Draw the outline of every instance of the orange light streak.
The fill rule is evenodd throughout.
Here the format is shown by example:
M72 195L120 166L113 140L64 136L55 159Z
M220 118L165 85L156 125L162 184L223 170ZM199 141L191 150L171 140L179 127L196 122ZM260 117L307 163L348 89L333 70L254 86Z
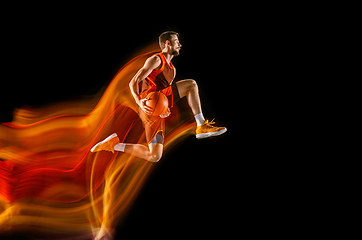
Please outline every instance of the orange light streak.
M98 228L103 224L113 229L124 217L145 183L155 164L124 153L113 153L106 152L90 153L92 146L112 133L116 132L121 141L146 144L142 125L137 113L138 109L129 90L129 81L150 55L156 52L156 44L145 49L145 53L133 59L120 69L102 95L98 94L86 101L57 103L52 106L34 109L28 108L17 109L14 113L14 120L10 123L0 124L0 160L0 195L0 233L22 232L38 238L57 239L75 237L89 239L92 234L92 229ZM165 138L165 152L186 136L193 134L195 126L193 122L179 123ZM108 214L104 215L106 209Z

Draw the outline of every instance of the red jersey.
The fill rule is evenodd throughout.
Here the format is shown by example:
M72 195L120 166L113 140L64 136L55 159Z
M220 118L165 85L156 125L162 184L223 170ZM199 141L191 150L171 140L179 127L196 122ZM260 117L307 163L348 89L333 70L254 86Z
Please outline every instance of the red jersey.
M161 61L161 65L159 70L153 70L146 78L146 79L142 81L141 88L141 95L140 93L141 98L145 98L149 92L159 91L166 95L167 96L169 101L169 107L172 107L173 101L173 97L171 85L174 79L175 75L175 71L174 67L171 62L169 63L167 62L163 53L161 52L162 53L154 54L160 57Z

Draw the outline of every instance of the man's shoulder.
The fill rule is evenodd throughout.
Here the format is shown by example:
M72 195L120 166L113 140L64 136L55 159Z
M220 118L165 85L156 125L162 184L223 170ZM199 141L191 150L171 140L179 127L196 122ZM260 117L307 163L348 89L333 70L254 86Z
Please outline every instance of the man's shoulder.
M161 57L157 54L155 54L151 56L146 60L146 65L150 66L155 69L159 67L160 66L162 62Z
M160 53L157 53L151 56L146 60L149 60L155 62L161 62L162 61L161 58Z

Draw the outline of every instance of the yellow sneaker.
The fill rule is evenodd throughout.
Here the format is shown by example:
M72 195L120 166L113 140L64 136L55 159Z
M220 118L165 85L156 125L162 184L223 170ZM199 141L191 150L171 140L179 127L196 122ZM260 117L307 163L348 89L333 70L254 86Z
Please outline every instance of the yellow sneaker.
M114 153L114 146L120 142L118 137L116 133L114 133L102 141L96 144L91 150L91 152L96 152L104 150L105 151L109 151L113 153Z
M224 127L215 127L210 125L215 123L213 119L210 123L207 119L204 124L196 127L196 138L199 139L205 138L213 136L217 136L222 134L226 132L228 130Z

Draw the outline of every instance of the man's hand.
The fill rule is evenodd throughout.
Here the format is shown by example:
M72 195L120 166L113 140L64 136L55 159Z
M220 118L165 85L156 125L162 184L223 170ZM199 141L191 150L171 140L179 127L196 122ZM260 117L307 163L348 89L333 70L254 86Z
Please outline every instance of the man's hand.
M144 111L147 115L151 115L153 111L153 108L150 107L146 105L146 104L149 99L150 98L143 98L145 99L141 99L139 103L139 105L143 112Z
M161 118L165 118L169 116L171 113L170 108L168 108L165 113L164 113L161 115L160 116Z

